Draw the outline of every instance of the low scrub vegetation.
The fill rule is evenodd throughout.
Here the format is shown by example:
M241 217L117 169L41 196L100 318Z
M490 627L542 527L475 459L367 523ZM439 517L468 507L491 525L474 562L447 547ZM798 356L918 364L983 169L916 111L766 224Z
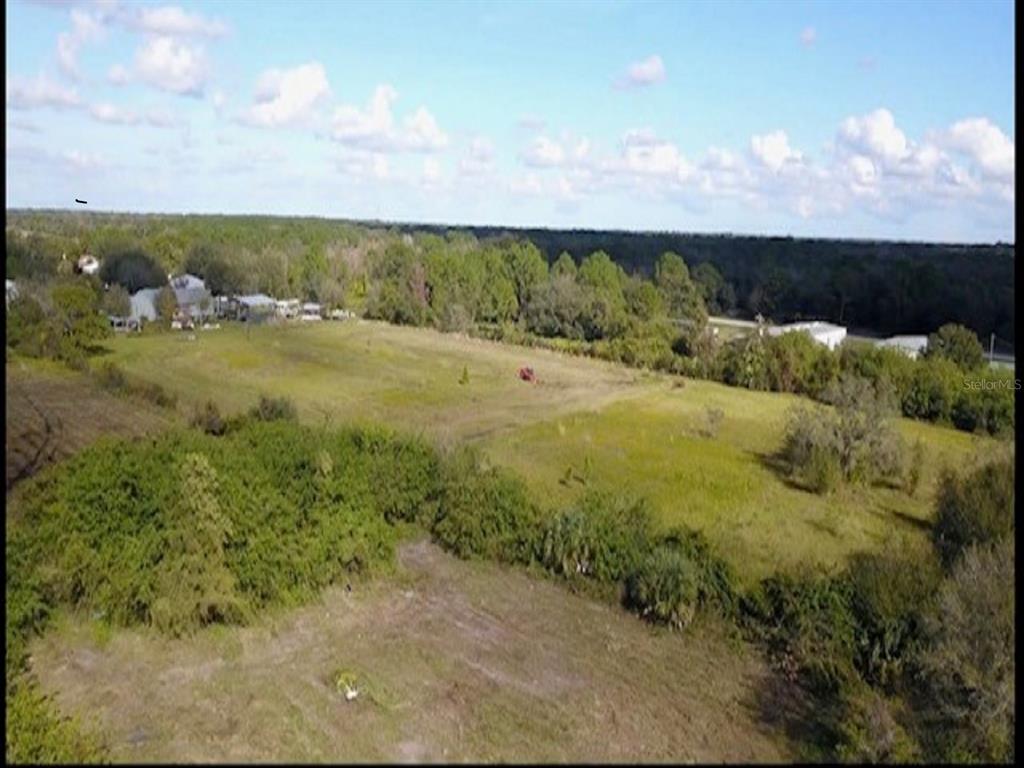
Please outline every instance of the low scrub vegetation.
M934 549L901 549L855 557L841 572L807 572L770 578L742 592L729 568L696 531L658 528L645 501L586 490L567 510L540 509L519 479L464 450L442 455L422 441L375 429L323 430L297 424L288 403L264 399L251 414L230 420L223 430L193 428L138 442L103 441L25 484L8 527L6 546L8 756L88 760L102 755L94 740L60 717L36 689L26 659L27 642L60 609L88 611L111 626L149 625L171 636L191 634L210 624L247 622L269 606L305 602L329 585L388 568L393 561L399 523L420 525L456 555L542 568L556 578L620 595L625 606L647 620L682 630L713 611L762 644L783 669L813 694L822 757L853 759L1007 760L1013 756L1013 491L1012 454L943 481ZM870 395L862 383L841 383L831 429L862 435L866 421L841 409ZM841 441L829 444L843 476L856 477L871 461Z

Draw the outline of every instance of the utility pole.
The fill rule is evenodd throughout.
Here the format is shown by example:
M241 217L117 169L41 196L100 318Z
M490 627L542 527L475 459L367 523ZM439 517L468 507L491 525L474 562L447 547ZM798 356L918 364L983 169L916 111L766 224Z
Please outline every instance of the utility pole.
M994 361L994 348L995 334L991 332L990 339L990 366Z

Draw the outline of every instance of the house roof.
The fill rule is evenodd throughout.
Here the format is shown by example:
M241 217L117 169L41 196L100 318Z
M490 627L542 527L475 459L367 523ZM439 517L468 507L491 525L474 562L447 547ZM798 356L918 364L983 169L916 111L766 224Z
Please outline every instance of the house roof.
M175 287L174 291L177 301L180 306L193 305L198 305L205 299L210 297L210 293L203 287L184 287L186 288Z
M175 277L171 277L169 281L173 289L205 289L205 281L194 275L188 273Z
M239 303L250 308L261 307L271 308L276 306L276 300L264 294L252 294L254 295L237 296L236 299Z
M805 331L813 335L817 335L838 332L846 333L846 328L826 321L816 321L797 322L773 327L768 330L771 335L777 335L791 331Z
M928 343L928 335L897 335L877 342L878 346L886 346L897 347L905 349L920 350L925 348Z

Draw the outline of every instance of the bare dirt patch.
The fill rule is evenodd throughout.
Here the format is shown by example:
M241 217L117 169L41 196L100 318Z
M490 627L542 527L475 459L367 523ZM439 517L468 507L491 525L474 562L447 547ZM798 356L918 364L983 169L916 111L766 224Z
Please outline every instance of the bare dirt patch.
M783 761L793 756L780 733L763 724L755 694L772 679L755 654L728 641L718 628L706 625L685 636L653 629L618 609L570 594L563 586L490 564L459 562L424 540L402 546L397 575L367 584L330 589L317 604L277 615L249 628L208 630L191 639L172 641L146 631L117 632L106 638L87 620L68 621L33 646L33 668L64 710L94 722L109 738L116 761L666 761ZM330 677L339 668L356 675L359 697L347 702Z

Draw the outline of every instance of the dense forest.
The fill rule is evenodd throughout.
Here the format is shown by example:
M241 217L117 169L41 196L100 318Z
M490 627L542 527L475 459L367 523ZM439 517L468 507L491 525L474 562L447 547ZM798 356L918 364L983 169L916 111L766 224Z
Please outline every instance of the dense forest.
M994 332L997 351L1014 351L1014 245L967 245L665 233L462 227L256 216L128 215L57 211L7 211L7 231L27 236L8 241L7 277L24 276L28 259L52 260L89 250L101 255L125 244L141 245L167 269L182 269L190 249L200 243L228 248L245 284L276 295L294 291L328 302L319 292L341 259L359 262L368 245L404 234L434 234L449 242L486 242L512 238L532 241L550 265L565 251L578 263L592 252L603 251L628 274L652 276L657 258L666 251L681 254L697 279L705 285L710 312L750 318L759 313L778 322L811 317L831 320L861 331L881 334L926 333L950 321L967 326L987 343ZM33 253L12 258L11 247L25 251L30 244Z

